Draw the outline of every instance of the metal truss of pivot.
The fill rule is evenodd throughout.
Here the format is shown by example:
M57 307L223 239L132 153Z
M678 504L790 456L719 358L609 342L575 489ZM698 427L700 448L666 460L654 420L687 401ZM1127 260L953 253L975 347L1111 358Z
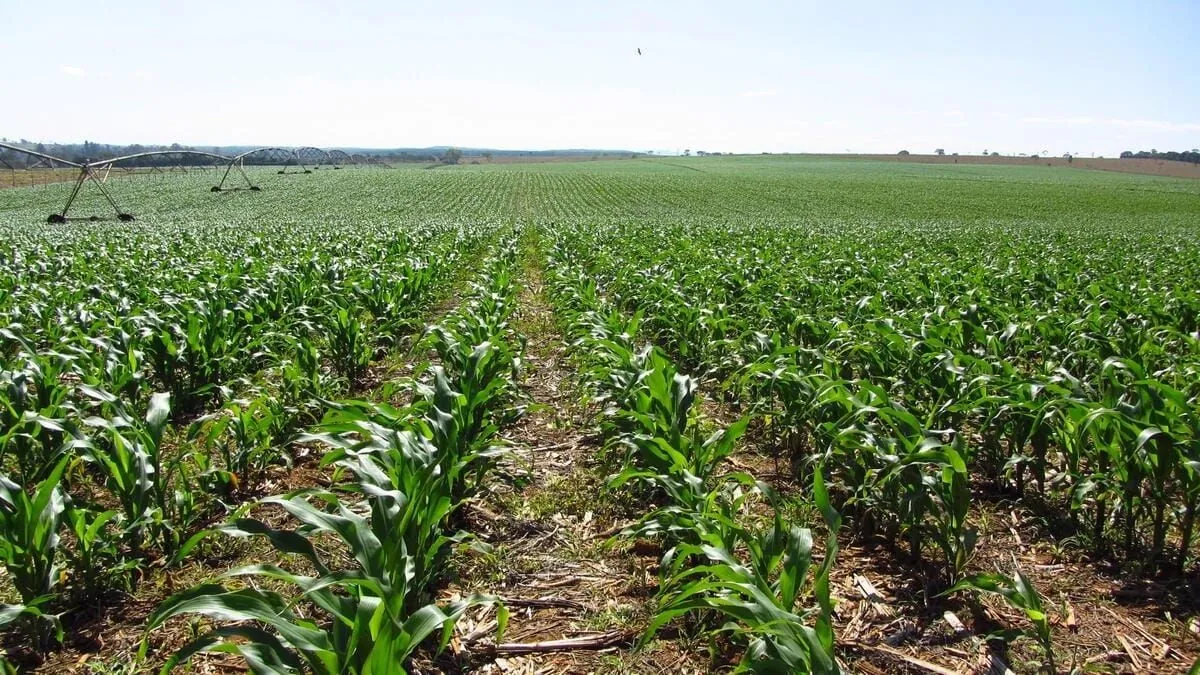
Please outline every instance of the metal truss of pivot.
M313 170L318 170L322 164L330 164L330 156L328 152L319 148L309 146L296 149L295 153L298 163L305 174L309 173ZM312 170L306 168L311 165Z
M336 149L327 151L328 157L333 169L341 169L343 165L353 163L352 157L344 151Z
M225 173L220 183L212 188L213 192L242 189L238 187L227 187L226 182L235 167L245 181L249 190L258 191L259 187L253 184L243 168L247 165L262 166L283 166L277 172L278 174L305 173L312 173L301 162L296 150L286 148L270 147L263 147L241 153L228 160ZM299 167L299 171L288 172L287 168L293 166Z
M230 158L218 154L192 150L164 150L143 152L95 161L73 162L29 149L5 143L0 143L0 150L12 151L36 159L26 168L33 168L43 165L53 168L59 165L78 169L78 173L66 202L60 211L47 217L47 223L64 223L72 219L70 211L86 183L91 182L115 211L117 219L124 222L136 220L133 215L122 210L106 185L112 169L129 170L130 166L146 165L148 160L151 170L161 170L162 160L175 160L175 165L168 168L187 172L183 165L185 160L203 159L214 164L229 162ZM100 220L99 216L88 216L86 220Z
M300 174L308 174L312 172L307 167L296 149L288 148L269 147L259 149L245 154L254 156L253 163L258 164L277 165L282 167L275 172L279 175ZM294 167L295 171L289 171L289 167Z
M226 187L226 183L230 174L235 168L246 183L246 189L253 191L260 191L261 188L252 182L244 169L244 155L240 155L229 160L225 171L219 184L211 188L211 192L219 192L227 190L237 191L243 189L241 186Z
M102 181L106 180L111 169L131 170L140 165L144 166L149 158L149 173L167 173L171 172L188 173L187 166L198 168L215 167L230 161L229 157L213 153L193 150L159 150L138 153L92 162L93 167L102 167L104 171ZM185 160L204 159L208 162L193 162L185 165ZM132 166L116 166L119 164L132 164ZM167 164L166 160L175 160ZM134 160L141 160L140 164Z
M121 221L130 221L135 220L133 216L121 210L105 186L103 181L98 175L98 170L108 165L94 165L87 162L81 163L71 162L67 160L6 143L0 143L0 148L25 154L38 159L34 166L43 162L49 162L52 167L56 164L60 164L79 169L78 175L68 198L60 212L51 214L47 218L47 223L66 223L69 219L68 215L71 207L78 196L84 184L88 181L92 181L112 207ZM99 220L97 216L91 216L90 220Z
M174 159L177 165L167 167L186 172L182 165L184 158L203 158L209 160L224 161L229 158L212 153L190 150L163 150L143 152L92 162L85 162L80 165L80 174L61 214L52 214L47 221L53 223L61 223L70 220L68 214L71 206L86 181L91 180L117 213L117 219L123 222L135 221L135 217L129 213L122 211L106 187L107 179L112 169L119 164L127 164L151 158ZM163 170L152 163L150 168ZM89 220L100 220L93 215Z
M116 212L117 219L123 222L128 222L136 220L134 216L121 210L105 185L105 178L107 178L107 169L111 168L111 164L101 165L94 165L86 162L79 166L80 172L75 182L72 190L60 213L51 214L46 221L50 223L65 223L72 219L68 215L71 207L78 196L85 182L92 181ZM90 216L87 220L100 220L98 216Z

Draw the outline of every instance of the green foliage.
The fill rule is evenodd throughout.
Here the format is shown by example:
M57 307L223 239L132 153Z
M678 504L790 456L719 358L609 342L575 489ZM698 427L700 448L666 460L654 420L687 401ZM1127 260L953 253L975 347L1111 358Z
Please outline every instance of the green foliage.
M68 459L63 457L51 470L49 475L36 488L30 497L23 488L4 476L0 476L0 558L21 600L21 605L0 605L0 627L24 618L39 626L48 623L57 630L58 640L62 640L62 632L56 617L43 613L43 608L53 600L60 580L60 531L63 526L67 509L66 498L59 484ZM44 641L45 635L39 635L39 640Z
M785 523L777 507L772 525L757 533L727 518L721 524L705 523L709 516L696 512L698 543L682 543L666 554L658 609L645 634L649 637L669 621L686 613L704 610L715 611L730 621L718 630L749 637L749 645L738 670L760 673L840 673L836 660L829 576L838 551L837 536L842 519L832 508L820 473L814 474L814 500L823 513L828 532L822 562L813 570L812 531ZM816 605L808 608L802 601L805 589L809 587Z
M747 476L725 475L722 460L740 438L742 424L715 425L698 410L701 390L746 420L753 440L804 481L821 465L835 505L859 535L903 542L911 555L938 559L948 581L962 577L971 559L970 496L980 489L1046 504L1098 552L1146 572L1194 570L1200 500L1200 294L1194 182L1030 167L956 167L771 157L712 158L698 171L656 162L599 162L420 170L319 172L303 180L263 172L263 192L213 195L202 171L121 183L120 198L146 217L135 223L86 222L44 225L69 186L0 191L0 471L30 492L66 458L69 478L59 481L72 534L57 559L72 570L54 589L59 602L125 583L88 568L160 563L186 553L196 523L246 498L294 437L335 409L321 433L343 437L346 462L384 453L386 430L408 430L416 442L458 448L437 463L461 476L448 487L452 505L469 495L498 452L498 430L521 411L512 378L522 370L521 337L513 333L513 222L535 241L547 291L582 378L601 405L607 448L655 509L637 527L673 545L695 544L699 524L727 538L761 490ZM334 402L375 387L376 357L400 349L412 354L411 386L384 384L403 408ZM463 269L478 275L462 306L422 333L418 318ZM476 255L500 233L506 238L494 256ZM442 371L420 362L435 354Z
M248 401L236 400L226 405L223 410L200 419L190 427L189 438L200 439L210 455L221 459L223 468L230 476L227 482L232 487L253 490L265 468L282 457L276 445L287 431L285 413L272 397L260 396Z
M93 597L110 588L128 586L128 575L137 565L137 561L128 559L118 546L119 539L110 527L116 520L119 514L116 510L96 511L69 504L67 514L70 531L74 538L73 547L64 550L71 566L71 576L80 597Z
M183 542L187 529L197 516L194 486L184 455L168 456L163 445L163 438L170 417L170 396L164 392L152 395L144 421L133 419L120 406L114 419L91 417L86 423L103 431L86 449L86 458L97 465L105 477L105 485L120 502L127 541L137 550L150 545L159 546L168 554L173 553Z
M216 628L183 648L162 667L164 673L199 651L219 651L241 655L254 672L298 672L304 670L322 674L404 672L402 665L427 636L438 633L438 652L448 643L454 623L469 606L489 600L478 597L446 605L424 604L425 582L415 556L428 557L432 552L419 548L410 551L407 537L394 535L423 529L423 534L435 536L442 514L425 512L425 521L412 522L396 508L406 503L408 495L363 484L361 489L372 507L370 518L357 515L332 492L311 492L266 501L280 506L303 524L295 530L276 530L256 520L242 519L222 529L232 536L264 536L280 552L302 557L317 571L315 576L298 575L273 565L256 565L231 571L225 576L271 579L295 586L299 595L289 600L272 591L249 588L234 590L215 584L201 585L178 594L164 602L149 620L148 631L181 614L203 614L225 622L253 621L262 626L234 624ZM318 535L330 536L346 547L356 565L346 570L330 570L309 540ZM329 615L331 623L317 621L292 611L298 599L311 603ZM439 549L444 539L434 542Z
M406 408L360 402L339 403L321 426L321 432L301 437L330 447L321 464L338 467L353 480L332 490L306 490L261 502L281 508L300 526L285 530L251 518L238 518L219 529L233 537L263 536L280 554L301 558L316 574L298 574L273 564L252 565L226 573L225 577L249 577L286 584L294 590L287 596L255 586L237 589L220 584L202 584L166 600L149 620L148 632L179 615L201 614L224 623L182 648L163 666L164 673L202 650L238 654L255 673L308 672L331 674L401 673L414 651L433 635L435 654L447 646L457 619L472 605L495 603L493 598L479 596L439 605L431 598L451 545L467 536L453 531L453 513L480 484L498 451L493 443L514 386L514 365L524 344L506 324L515 288L508 282L507 268L514 258L502 252L485 263L491 281L476 287L472 299L431 334L446 364L423 369L433 380L413 384L413 402ZM252 418L208 429L213 434L229 433L240 447L259 437L260 420ZM332 540L353 559L348 567L333 569L320 553ZM498 631L503 632L508 613L498 609ZM297 608L313 606L321 618Z
M1022 611L1033 626L1033 635L1041 646L1046 660L1046 666L1049 672L1055 672L1053 645L1049 618L1043 606L1042 599L1030 580L1021 571L1014 558L1014 571L1011 577L993 574L972 575L960 581L946 592L947 594L963 590L969 590L1000 595L1013 607Z

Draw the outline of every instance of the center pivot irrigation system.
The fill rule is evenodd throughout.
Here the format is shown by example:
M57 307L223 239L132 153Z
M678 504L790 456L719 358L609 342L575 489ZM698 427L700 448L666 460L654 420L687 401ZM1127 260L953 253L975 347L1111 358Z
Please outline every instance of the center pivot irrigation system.
M95 186L115 211L117 219L124 222L135 221L134 215L122 210L109 190L108 179L114 169L128 169L137 165L139 160L154 157L174 161L173 169L186 171L186 166L209 168L225 168L219 183L211 188L212 192L242 190L259 191L260 187L254 184L245 170L246 165L260 165L281 166L277 173L282 175L299 173L308 174L324 164L336 169L348 164L363 164L389 166L377 158L356 154L352 155L340 150L325 150L314 147L288 148L268 147L255 149L233 156L229 156L194 150L160 150L143 152L105 159L74 162L16 145L0 142L0 152L11 151L25 158L24 170L65 168L78 171L71 190L62 210L48 216L47 223L63 223L73 220L101 220L100 216L70 217L70 210L84 185L90 182ZM235 171L244 180L245 185L226 185ZM12 172L17 168L0 156L0 162Z

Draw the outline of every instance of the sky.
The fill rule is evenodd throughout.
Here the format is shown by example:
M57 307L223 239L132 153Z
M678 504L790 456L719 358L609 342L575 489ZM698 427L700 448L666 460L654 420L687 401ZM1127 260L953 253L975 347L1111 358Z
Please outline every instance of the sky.
M515 149L602 148L642 151L803 152L980 152L1114 155L1125 149L1183 150L1200 146L1200 2L1037 1L809 2L805 0L700 2L614 1L408 2L403 0L142 2L0 1L0 92L0 136L48 142L157 143L347 147L421 147L437 145Z

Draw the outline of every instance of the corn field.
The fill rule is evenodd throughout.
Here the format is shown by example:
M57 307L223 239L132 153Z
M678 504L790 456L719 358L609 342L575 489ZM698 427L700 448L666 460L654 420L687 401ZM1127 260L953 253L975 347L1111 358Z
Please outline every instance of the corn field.
M609 547L649 541L657 547L649 605L620 649L651 652L674 635L698 636L709 669L778 673L856 673L863 640L840 640L848 604L839 579L858 570L844 552L867 545L921 581L928 609L997 597L1023 619L1012 626L1030 646L1018 672L1083 672L1088 654L1064 644L1048 604L1019 566L996 570L982 550L996 503L1022 508L1047 521L1049 546L1072 549L1085 568L1200 591L1200 184L1183 180L1037 168L883 164L787 158L711 158L656 161L339 171L296 177L262 174L263 192L209 193L196 175L128 185L140 221L43 224L37 215L62 198L58 186L0 191L0 645L8 672L47 671L76 653L88 607L152 597L135 640L103 656L116 672L168 672L233 663L257 673L486 672L488 657L464 658L463 617L492 616L484 642L498 650L514 617L502 590L447 594L454 564L468 548L487 549L467 514L512 477L513 427L529 414L528 332L548 330L565 351L604 475L603 493L636 513L612 532ZM1166 609L1181 634L1148 670L1185 673L1200 651L1196 602ZM553 325L530 327L530 295L545 299ZM255 546L255 562L230 567L221 556L239 546ZM771 481L745 464L775 466Z

